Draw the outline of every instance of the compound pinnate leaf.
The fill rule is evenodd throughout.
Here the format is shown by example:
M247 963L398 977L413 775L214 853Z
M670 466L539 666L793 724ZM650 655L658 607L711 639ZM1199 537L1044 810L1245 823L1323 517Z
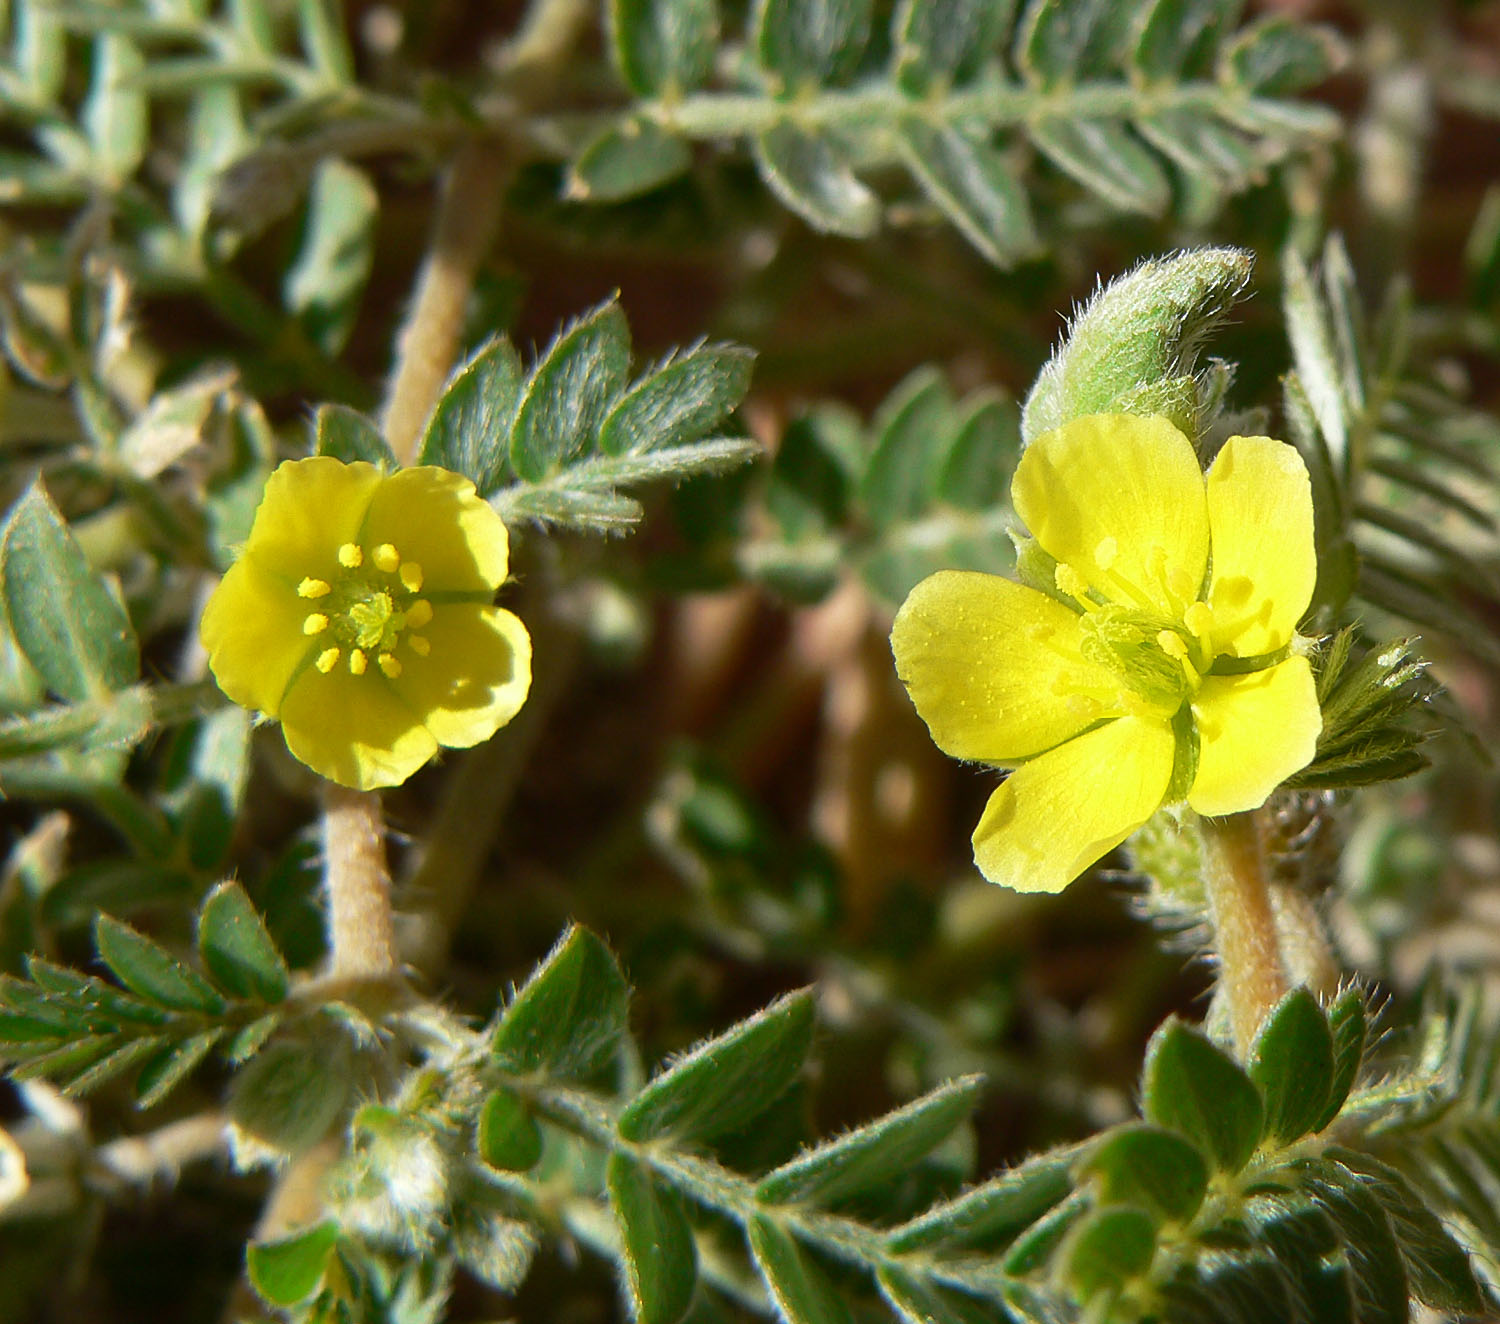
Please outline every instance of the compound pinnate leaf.
M1002 1249L1064 1199L1074 1187L1067 1162L1059 1160L1041 1160L988 1182L953 1200L935 1206L888 1235L887 1246L895 1255L927 1250L935 1254Z
M816 230L857 238L869 237L878 227L881 206L873 193L855 177L845 157L826 136L812 134L786 120L759 135L752 143L756 165L765 183L780 200Z
M623 1153L615 1153L608 1160L606 1177L611 1205L621 1232L627 1281L634 1317L639 1324L675 1324L687 1311L694 1294L697 1271L696 1247L681 1194L657 1181L647 1168Z
M1355 1304L1355 1316L1359 1324L1405 1324L1410 1315L1410 1288L1403 1259L1388 1216L1366 1183L1337 1163L1318 1163L1310 1165L1301 1185L1336 1228L1348 1263Z
M938 87L961 85L970 79L1010 27L1015 7L1014 0L902 0L893 24L896 80L904 92L919 97Z
M630 333L624 314L613 298L569 324L553 341L527 380L511 430L509 459L517 475L532 483L543 479L594 444L600 422L625 385L630 363Z
M315 449L317 454L332 456L347 463L363 461L388 469L396 468L395 457L384 437L368 418L347 406L336 404L325 404L318 408L315 418Z
M755 352L740 346L728 344L703 344L671 358L632 386L614 405L599 430L599 450L608 455L628 455L685 445L697 441L720 424L743 399L749 387Z
M588 1078L611 1062L626 1031L629 987L615 959L603 942L587 929L575 927L570 930L517 993L491 1032L491 1052L501 1068L522 1075L545 1073L564 1078Z
M519 358L507 338L498 335L481 346L449 379L429 419L417 452L417 463L447 468L472 480L481 495L486 495L499 483L507 458L507 443L520 400L523 374Z
M1322 82L1338 68L1343 50L1331 31L1302 24L1285 15L1271 15L1250 26L1231 39L1221 54L1220 65L1224 77L1265 97L1285 96Z
M1128 34L1128 29L1138 5L1124 0L1033 0L1017 32L1016 61L1025 73L1045 86L1084 79L1104 72L1112 65Z
M99 956L125 987L150 1002L175 1010L217 1015L225 1010L224 1000L208 981L181 963L163 948L131 927L108 916L100 915L93 931Z
M780 80L782 89L791 93L808 86L846 81L855 71L870 35L872 0L757 0L753 42L763 68Z
M643 97L674 96L695 89L711 72L720 22L715 0L609 0L610 33L615 62L629 89Z
M50 690L60 698L76 704L123 688L135 681L139 671L139 652L135 633L122 606L90 568L82 550L38 482L15 504L0 535L0 587L15 641Z
M492 1167L506 1171L524 1172L532 1168L541 1158L543 1144L540 1129L520 1098L512 1092L504 1089L491 1092L481 1108L476 1128L476 1147L482 1159Z
M997 266L1007 267L1038 250L1038 237L1025 191L1000 152L983 139L949 126L935 126L914 116L904 120L897 129L896 144L905 163L926 194L973 246Z
M1235 1062L1203 1036L1172 1017L1157 1031L1148 1047L1142 1081L1142 1109L1148 1120L1184 1135L1200 1149L1219 1170L1234 1173L1243 1168L1261 1139L1265 1111L1258 1088Z
M1363 1060L1367 1034L1367 1017L1364 995L1358 988L1350 987L1338 996L1328 1011L1328 1020L1332 1038L1333 1066L1327 1103L1311 1129L1315 1132L1323 1130L1337 1117L1355 1082Z
M779 1224L764 1215L752 1215L748 1225L750 1246L757 1266L780 1312L789 1324L853 1324L850 1312L826 1274Z
M199 1065L225 1034L225 1027L213 1027L162 1049L143 1065L135 1080L136 1106L144 1110L154 1106L164 1098L193 1070Z
M564 193L567 198L583 202L607 203L626 200L647 193L684 174L692 165L692 151L686 142L647 119L630 119L617 126L611 126L586 143L572 163Z
M814 1020L814 1004L810 992L800 991L784 997L718 1037L696 1047L651 1081L619 1116L619 1131L626 1139L638 1142L664 1137L699 1140L733 1132L760 1115L796 1079L810 1045Z
M1123 124L1113 120L1049 118L1033 123L1028 130L1033 142L1059 168L1117 209L1154 216L1162 213L1171 200L1171 189L1166 173L1156 159Z
M1132 54L1134 66L1147 78L1164 80L1201 77L1210 71L1224 32L1233 24L1244 0L1156 0L1139 29Z
M1248 1068L1250 1077L1259 1088L1265 1105L1265 1133L1269 1138L1289 1143L1310 1132L1325 1112L1332 1084L1334 1064L1332 1038L1327 1020L1315 997L1305 988L1297 988L1285 996L1268 1014L1252 1048Z
M756 1187L756 1198L763 1203L776 1205L799 1204L832 1205L901 1174L945 1140L975 1107L984 1081L979 1077L970 1077L947 1084L896 1111L786 1163L762 1179Z
M253 1243L247 1247L247 1273L252 1286L267 1304L280 1307L290 1307L308 1299L319 1289L338 1240L339 1225L331 1219L289 1237L273 1241Z
M230 880L211 891L200 913L198 925L198 948L205 967L223 990L236 997L275 1005L286 997L289 985L289 973L283 958L258 912L240 885Z
M1196 1213L1207 1190L1209 1174L1206 1162L1197 1148L1176 1132L1147 1124L1129 1124L1109 1132L1084 1162L1082 1170L1097 1179L1101 1204L1127 1204L1143 1208L1162 1221L1187 1222Z
M909 1324L997 1324L1013 1318L1008 1312L1000 1313L994 1300L983 1300L925 1281L916 1274L894 1265L885 1265L878 1271L877 1278L882 1295L901 1319Z

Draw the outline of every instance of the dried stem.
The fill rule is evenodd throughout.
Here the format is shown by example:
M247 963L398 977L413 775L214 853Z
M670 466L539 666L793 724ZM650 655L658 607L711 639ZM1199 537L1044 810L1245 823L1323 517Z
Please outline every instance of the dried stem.
M1286 992L1288 987L1259 831L1253 813L1243 813L1202 821L1204 877L1220 968L1220 988L1227 1003L1234 1044L1241 1059L1247 1056L1265 1015Z

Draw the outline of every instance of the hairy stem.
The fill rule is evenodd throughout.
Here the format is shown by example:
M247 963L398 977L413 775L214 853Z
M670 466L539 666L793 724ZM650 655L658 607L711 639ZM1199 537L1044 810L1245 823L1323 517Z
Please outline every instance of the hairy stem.
M1220 969L1220 987L1227 1004L1235 1048L1242 1059L1247 1056L1266 1013L1286 993L1288 986L1258 827L1253 813L1239 813L1222 818L1202 820L1205 883Z
M324 785L322 827L330 952L330 973L334 978L377 979L393 974L397 967L389 873L386 859L381 801L377 793L356 791L327 781Z

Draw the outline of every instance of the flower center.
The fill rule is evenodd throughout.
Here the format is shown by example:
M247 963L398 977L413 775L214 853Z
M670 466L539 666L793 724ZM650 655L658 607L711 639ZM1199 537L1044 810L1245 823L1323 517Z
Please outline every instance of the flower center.
M406 649L423 658L431 651L428 639L413 632L430 622L434 611L428 601L418 596L423 585L423 571L416 561L404 561L391 543L382 543L367 552L356 543L347 543L338 548L339 574L331 581L307 576L298 585L297 594L316 606L304 619L303 632L323 644L313 663L325 675L345 660L352 675L364 675L372 661L389 680L400 676L404 667L397 652Z
M1183 626L1142 611L1112 604L1096 607L1082 616L1082 656L1113 671L1142 707L1165 717L1175 713L1196 692L1201 682L1201 643Z

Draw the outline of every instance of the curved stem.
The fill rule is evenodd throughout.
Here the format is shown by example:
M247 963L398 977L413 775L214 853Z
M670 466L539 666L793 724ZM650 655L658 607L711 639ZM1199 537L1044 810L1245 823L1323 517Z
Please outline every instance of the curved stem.
M1243 1060L1248 1054L1265 1015L1289 989L1258 827L1253 813L1243 813L1202 821L1204 880L1219 963L1219 982L1228 1007L1235 1049Z

